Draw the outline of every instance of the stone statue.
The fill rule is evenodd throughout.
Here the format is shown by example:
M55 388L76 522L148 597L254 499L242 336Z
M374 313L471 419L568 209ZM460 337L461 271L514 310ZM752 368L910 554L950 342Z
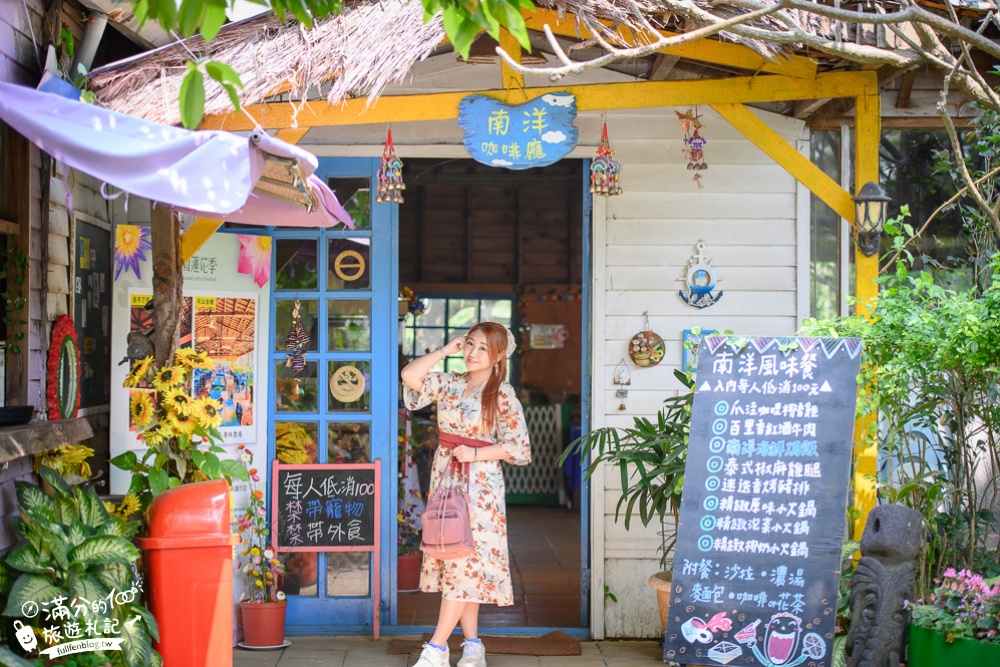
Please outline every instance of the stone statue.
M913 509L900 505L881 505L874 508L868 517L860 548L862 554L851 582L850 604L852 616L851 625L846 639L845 652L848 667L896 667L900 666L910 613L904 609L904 601L913 600L915 593L915 558L921 547L923 536L923 522L920 513Z

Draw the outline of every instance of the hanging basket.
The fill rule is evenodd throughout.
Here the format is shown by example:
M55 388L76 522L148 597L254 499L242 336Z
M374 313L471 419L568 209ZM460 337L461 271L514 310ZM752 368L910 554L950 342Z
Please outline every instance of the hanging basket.
M287 600L267 603L251 602L245 600L240 603L243 615L244 634L245 638L244 644L249 647L278 647L284 645L285 623Z

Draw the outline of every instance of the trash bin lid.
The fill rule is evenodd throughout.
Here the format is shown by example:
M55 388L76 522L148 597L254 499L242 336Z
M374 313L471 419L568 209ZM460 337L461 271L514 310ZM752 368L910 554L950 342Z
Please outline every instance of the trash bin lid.
M219 543L230 544L230 496L228 484L224 479L183 485L163 492L152 500L149 511L148 537L153 539L197 536L207 538L217 536Z

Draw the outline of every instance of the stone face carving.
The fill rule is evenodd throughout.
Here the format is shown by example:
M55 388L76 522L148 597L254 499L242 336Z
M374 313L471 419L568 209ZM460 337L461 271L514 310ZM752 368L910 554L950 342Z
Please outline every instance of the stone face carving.
M919 512L901 505L880 505L873 509L868 517L861 542L861 556L851 582L850 604L852 615L851 625L846 639L845 652L848 667L898 667L901 661L909 619L909 612L904 609L904 601L914 599L916 557L923 541L923 521Z

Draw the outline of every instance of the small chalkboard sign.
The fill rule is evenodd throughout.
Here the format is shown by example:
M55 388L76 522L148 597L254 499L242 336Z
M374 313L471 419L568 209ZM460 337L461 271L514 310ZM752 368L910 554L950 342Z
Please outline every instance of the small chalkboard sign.
M276 520L274 534L277 550L282 551L374 551L378 540L379 492L380 483L378 464L337 464L287 465L274 463L272 514Z
M272 544L276 552L309 551L313 552L360 551L372 552L372 582L373 600L379 600L380 582L380 513L381 461L368 464L282 464L276 461L272 465L271 523L272 527ZM373 602L373 626L375 639L379 638L379 605Z
M703 338L699 353L687 461L672 576L670 609L664 643L664 660L689 665L760 665L764 667L826 667L831 664L846 504L851 461L861 342L857 339L710 337Z

